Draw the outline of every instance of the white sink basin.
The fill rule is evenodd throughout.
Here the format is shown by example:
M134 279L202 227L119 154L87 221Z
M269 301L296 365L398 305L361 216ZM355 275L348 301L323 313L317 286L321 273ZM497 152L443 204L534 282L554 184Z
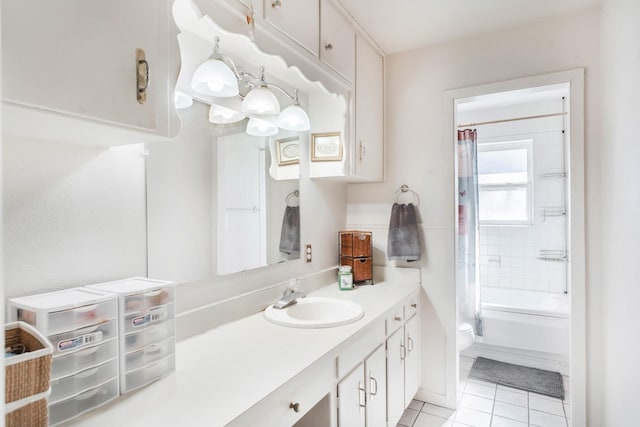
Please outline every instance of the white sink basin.
M276 309L271 306L267 307L264 312L264 317L271 322L280 325L299 328L326 328L344 325L352 323L360 319L364 316L364 312L361 306L353 302L336 298L318 297L307 297L298 300L298 302L284 309Z

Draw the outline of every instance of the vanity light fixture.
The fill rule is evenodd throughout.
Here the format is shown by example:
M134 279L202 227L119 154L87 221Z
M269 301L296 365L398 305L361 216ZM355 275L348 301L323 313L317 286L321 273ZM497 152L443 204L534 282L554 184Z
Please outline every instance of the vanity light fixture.
M298 98L298 91L296 88L294 98L294 103L285 108L280 114L277 121L278 128L279 127L286 130L295 131L308 131L310 128L310 121L308 115L300 105Z
M280 105L278 99L269 88L264 77L264 67L261 67L258 81L251 90L245 97L243 103L243 111L248 115L276 115L280 114Z
M211 56L194 71L191 85L194 90L205 95L221 97L233 97L239 95L238 74L232 61L219 53L219 38L216 36L213 52Z
M175 91L174 98L175 108L178 109L183 109L191 107L193 104L193 98L181 92Z
M278 127L274 124L267 120L260 119L253 117L248 120L246 131L249 135L258 136L272 136L278 134Z
M293 96L283 88L265 80L265 67L260 67L258 78L243 70L239 70L230 58L221 54L219 50L220 39L216 36L213 53L210 58L199 66L194 73L192 80L192 88L199 93L214 97L224 98L235 97L242 101L242 112L213 104L209 112L209 119L212 124L227 124L237 122L248 116L252 119L247 125L247 133L258 136L268 136L277 134L278 127L292 131L308 131L310 127L310 121L308 115L300 105L297 88ZM277 89L293 102L281 112L280 104L272 89ZM277 126L273 119L277 118Z
M216 124L222 124L220 125L235 123L242 120L246 117L243 113L237 111L217 104L212 104L209 110L209 122Z

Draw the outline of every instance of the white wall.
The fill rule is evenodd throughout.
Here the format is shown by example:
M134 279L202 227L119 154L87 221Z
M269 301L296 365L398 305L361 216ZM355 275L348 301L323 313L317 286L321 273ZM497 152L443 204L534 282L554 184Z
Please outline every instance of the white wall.
M56 142L28 139L5 134L3 138L3 177L4 283L5 295L9 297L146 274L146 235L144 169L144 160L140 155L144 146L139 144L108 149Z
M603 373L604 425L611 426L633 425L638 423L637 408L637 383L640 376L637 360L640 349L640 334L631 331L640 323L640 311L637 306L640 299L640 283L638 271L638 238L640 231L640 146L637 136L640 106L640 28L637 23L640 12L640 2L633 0L604 0L602 11L602 75L603 124L602 151L593 154L602 156L602 176L603 276L606 280L602 290L603 311L602 346L604 350Z
M422 396L439 403L453 405L455 401L455 353L454 228L453 149L447 135L443 135L445 118L443 99L446 90L583 67L586 71L586 166L588 259L599 258L598 242L600 237L597 212L599 204L598 124L599 36L599 13L596 9L577 14L534 23L510 30L407 52L387 57L386 104L386 182L379 184L349 185L347 219L348 227L356 226L373 230L377 264L386 264L386 237L390 208L395 191L403 184L407 184L421 195L422 236L426 242L426 253L421 261L424 293L422 323L423 361ZM599 337L600 314L598 296L600 292L598 263L589 263L588 268L588 288L589 336ZM589 339L590 411L596 420L602 395L599 386L599 358L601 341Z

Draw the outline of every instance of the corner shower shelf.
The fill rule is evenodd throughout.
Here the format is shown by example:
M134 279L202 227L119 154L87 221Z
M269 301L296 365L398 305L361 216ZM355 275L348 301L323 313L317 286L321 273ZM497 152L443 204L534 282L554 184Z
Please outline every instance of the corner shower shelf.
M538 177L543 178L560 178L565 179L567 178L567 174L566 170L551 170L547 171L542 171L538 173Z
M545 221L547 217L553 217L566 216L567 212L565 207L543 207L540 209L542 217L542 220Z
M568 255L567 250L540 249L538 258L538 260L556 262L564 262L564 263L568 262Z

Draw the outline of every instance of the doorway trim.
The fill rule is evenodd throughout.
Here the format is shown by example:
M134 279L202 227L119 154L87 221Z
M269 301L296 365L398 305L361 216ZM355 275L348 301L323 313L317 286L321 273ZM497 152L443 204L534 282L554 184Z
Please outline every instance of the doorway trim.
M450 144L453 155L453 185L456 189L457 145L456 111L455 100L460 99L502 92L556 84L570 83L569 135L567 139L569 184L568 188L569 214L568 230L570 238L568 244L570 259L569 268L571 285L570 290L570 353L569 357L571 418L573 425L586 425L586 275L585 252L585 186L584 163L584 68L571 70L452 90L446 91L444 97L444 133L446 143ZM447 381L447 388L456 391L453 396L457 396L459 359L457 349L457 319L456 329L452 335L456 338L446 351L449 356L455 355L455 376ZM457 232L456 214L457 210L457 198L454 197L451 214L454 219L454 240ZM457 313L457 295L454 291L456 312ZM454 262L453 278L456 275Z

